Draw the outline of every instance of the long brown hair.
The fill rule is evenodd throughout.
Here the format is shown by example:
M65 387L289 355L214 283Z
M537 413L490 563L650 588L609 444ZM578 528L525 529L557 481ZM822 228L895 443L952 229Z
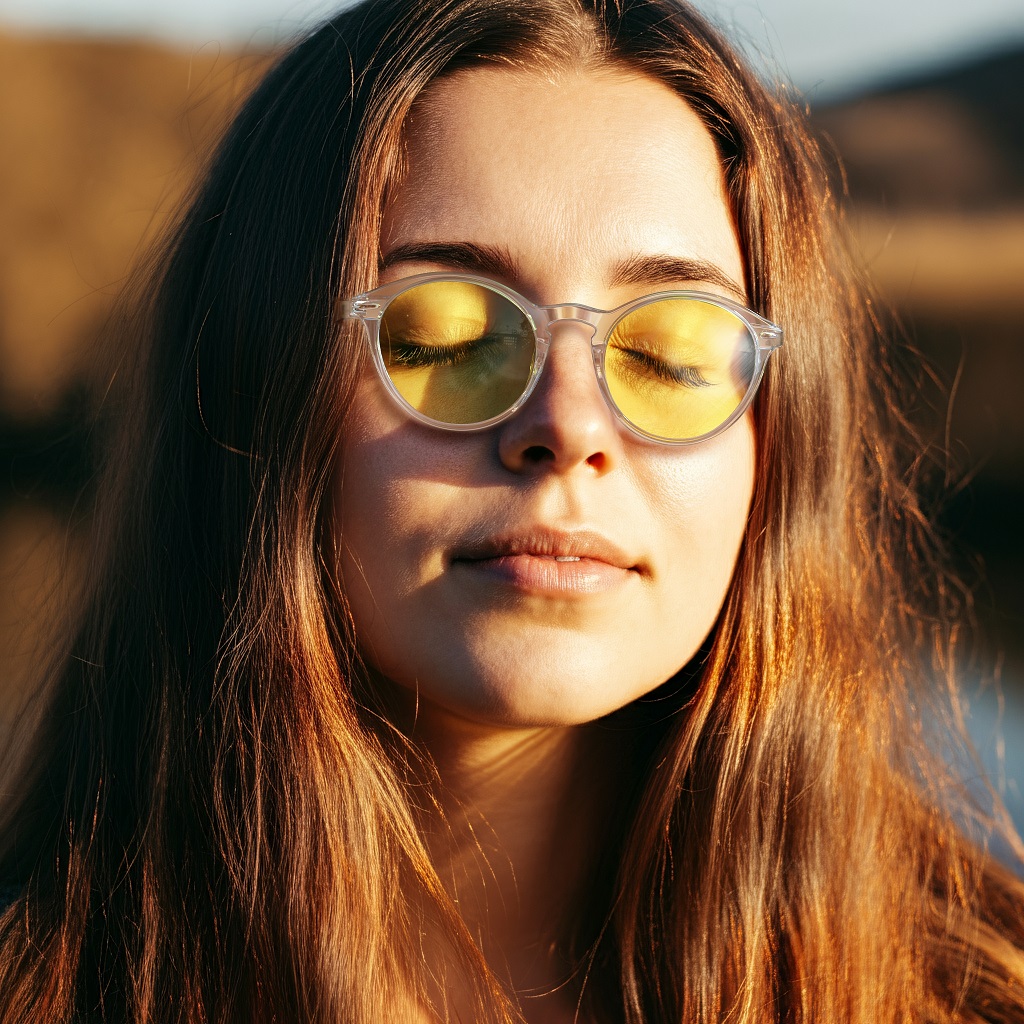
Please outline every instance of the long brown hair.
M425 1019L518 1020L517 1002L492 977L419 839L410 752L384 727L361 663L324 529L332 467L356 370L354 335L337 324L336 300L375 283L381 203L401 164L403 122L414 100L438 77L481 64L543 70L610 63L657 78L687 99L717 140L747 265L749 302L788 331L756 404L758 480L746 538L715 632L686 678L659 695L636 793L627 807L580 951L585 1013L607 1021L1009 1021L1024 1016L1024 890L984 849L993 828L1022 853L997 804L985 807L950 768L966 744L955 685L956 596L914 496L912 435L902 414L894 364L843 251L820 157L792 102L767 91L701 17L680 0L377 0L347 10L289 50L238 115L164 251L153 296L135 327L143 355L105 484L89 594L2 820L0 878L20 894L0 918L0 1021L368 1022L422 1013ZM445 1004L457 980L461 1005Z

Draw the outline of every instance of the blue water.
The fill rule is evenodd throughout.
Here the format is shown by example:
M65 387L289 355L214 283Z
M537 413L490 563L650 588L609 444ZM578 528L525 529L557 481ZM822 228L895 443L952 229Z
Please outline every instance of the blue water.
M1002 709L998 692L991 686L982 689L968 687L966 695L970 713L968 728L989 779L1000 793L1013 819L1019 834L1024 835L1024 686L1004 684L1002 688Z

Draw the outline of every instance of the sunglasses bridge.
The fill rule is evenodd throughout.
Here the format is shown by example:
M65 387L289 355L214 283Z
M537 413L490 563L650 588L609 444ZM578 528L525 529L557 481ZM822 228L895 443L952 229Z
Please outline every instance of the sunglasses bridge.
M549 327L556 322L571 321L582 323L596 328L596 319L602 315L605 311L579 304L556 304L536 307L545 314L545 326Z

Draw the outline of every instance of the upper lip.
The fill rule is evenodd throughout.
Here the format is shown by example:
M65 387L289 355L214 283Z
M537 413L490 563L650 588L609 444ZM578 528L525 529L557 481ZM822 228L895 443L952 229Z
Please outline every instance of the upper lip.
M641 570L640 561L601 533L590 529L560 530L542 527L491 534L478 542L471 542L455 551L453 561L473 561L517 555L531 555L551 557L573 557L593 559L623 569Z

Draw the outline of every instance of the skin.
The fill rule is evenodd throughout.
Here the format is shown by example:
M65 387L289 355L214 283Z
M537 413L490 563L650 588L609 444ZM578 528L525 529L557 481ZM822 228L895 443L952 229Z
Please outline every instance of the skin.
M433 849L441 874L460 887L460 906L493 965L520 992L547 993L524 1001L529 1020L570 1020L576 1001L557 956L547 955L586 896L585 866L628 752L621 734L589 724L656 688L688 662L712 627L728 587L747 519L754 481L754 434L749 416L716 437L690 448L652 444L627 431L604 402L591 361L589 332L574 324L560 324L538 387L517 416L481 433L450 433L415 423L391 400L368 360L356 393L339 466L341 570L361 646L380 683L407 697L407 730L428 748L444 781L449 830L444 845ZM428 271L467 270L498 278L539 304L575 302L607 309L658 289L694 288L742 298L743 261L713 140L687 103L655 80L610 69L546 76L520 71L470 70L434 84L418 101L408 125L407 173L390 193L382 236L382 282ZM605 567L599 588L566 590L513 583L460 556L489 537L556 537L555 547L582 529L611 543L629 565ZM504 264L475 268L436 259L393 258L400 246L463 242L503 252ZM615 266L636 257L667 257L706 264L707 272L678 277L679 267L617 283ZM481 872L478 840L490 864Z

